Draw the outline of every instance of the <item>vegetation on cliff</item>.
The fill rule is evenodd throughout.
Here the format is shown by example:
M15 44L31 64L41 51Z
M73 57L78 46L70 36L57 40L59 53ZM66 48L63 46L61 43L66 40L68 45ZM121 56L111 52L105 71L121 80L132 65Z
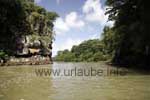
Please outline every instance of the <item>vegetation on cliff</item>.
M47 50L51 49L52 41L54 38L53 25L54 27L53 23L58 16L55 12L49 12L45 10L45 9L41 7L36 5L34 2L34 0L0 0L0 28L1 26L0 33L1 37L0 38L0 47L1 53L6 52L4 53L10 55L8 56L13 56L17 54L18 47L21 39L21 41L28 41L28 46L34 46L34 42L40 42L40 46L41 48L45 48ZM22 48L23 49L24 48L23 45Z

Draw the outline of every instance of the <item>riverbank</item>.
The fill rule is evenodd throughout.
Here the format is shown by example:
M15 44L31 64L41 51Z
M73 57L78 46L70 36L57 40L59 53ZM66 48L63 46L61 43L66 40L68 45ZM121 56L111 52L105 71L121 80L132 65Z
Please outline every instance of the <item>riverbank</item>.
M0 66L12 66L27 65L41 65L52 64L52 60L48 57L36 56L31 56L33 57L23 58L10 57L10 59L4 62L4 61L0 63Z

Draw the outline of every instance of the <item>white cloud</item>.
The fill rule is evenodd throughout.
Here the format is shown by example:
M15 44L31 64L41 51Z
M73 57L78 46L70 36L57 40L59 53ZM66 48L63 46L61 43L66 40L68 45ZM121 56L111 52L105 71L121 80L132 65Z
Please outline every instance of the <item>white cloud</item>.
M105 23L107 24L105 25L112 27L113 27L114 23L114 21L109 21Z
M76 12L71 12L64 17L66 18L58 18L54 24L54 29L57 35L65 34L68 30L69 31L74 28L79 29L79 28L81 29L84 25L85 27L85 23L88 24L90 23L88 22L92 22L101 24L103 26L107 25L112 27L114 22L110 21L108 21L108 15L105 15L105 8L102 8L102 4L101 4L100 0L86 0L82 8L82 9L83 14L82 12L80 15ZM60 1L61 0L57 0L58 4ZM84 18L86 20L83 20L83 16ZM81 15L82 17L82 18L80 17Z
M102 7L102 5L100 1L101 0L87 0L84 5L83 4L82 10L85 15L85 19L88 21L93 22L100 22L101 24L105 24L107 22L108 16L105 15L105 11Z
M65 41L60 45L56 45L58 44L53 43L53 56L55 56L56 55L58 51L67 49L70 50L71 50L72 46L80 44L83 40L79 39L78 39L67 38L66 41Z
M61 34L67 31L69 31L69 27L68 26L64 21L62 18L58 18L54 23L55 27L54 28L54 32L55 30L56 34Z
M105 15L105 8L102 8L102 4L101 4L100 0L85 0L85 2L82 8L82 13L72 12L68 13L64 18L61 17L57 19L54 23L55 26L54 29L56 33L56 35L60 35L64 34L68 32L68 33L72 33L71 30L74 29L80 29L84 31L85 30L91 33L91 34L92 35L85 39L95 39L100 38L100 34L94 31L96 30L94 24L101 24L100 27L104 27L105 25L112 26L114 22L110 21L108 23L108 15ZM55 56L59 50L71 49L73 45L77 45L81 43L84 40L82 39L77 39L64 37L67 39L64 41L59 41L59 43L54 43L53 46L53 56ZM60 2L60 0L57 0L58 5ZM85 25L86 23L86 27ZM92 22L94 23L91 23Z
M100 35L98 34L94 34L90 36L89 39L99 39L100 37Z
M78 16L79 16L76 12L71 12L71 13L67 15L65 20L66 24L70 27L77 28L79 28L85 25L85 24L81 19L80 20Z
M43 0L35 0L35 3L39 3Z
M62 0L56 0L56 3L59 5L61 1Z
M61 18L58 18L54 23L54 27L55 25L54 29L57 35L58 34L62 34L68 31L72 28L80 28L84 26L85 25L84 21L81 20L79 16L76 12L73 12L69 13L69 14L65 16L65 19Z

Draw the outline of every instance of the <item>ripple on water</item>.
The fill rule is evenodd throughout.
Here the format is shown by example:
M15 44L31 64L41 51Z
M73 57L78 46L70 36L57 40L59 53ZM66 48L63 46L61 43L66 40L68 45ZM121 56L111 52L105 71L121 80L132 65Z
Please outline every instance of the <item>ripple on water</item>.
M22 66L20 67L0 68L0 100L53 100L150 100L150 77L148 74L147 76L143 75L128 75L123 77L121 76L117 77L111 76L113 77L37 77L34 72L35 68L40 68L40 66L36 67L32 66ZM99 63L54 63L53 67L52 68L58 68L62 69L66 68L73 68L77 67L90 68L91 66L95 68L105 68L107 65ZM50 66L44 66L43 64L42 68L51 68Z

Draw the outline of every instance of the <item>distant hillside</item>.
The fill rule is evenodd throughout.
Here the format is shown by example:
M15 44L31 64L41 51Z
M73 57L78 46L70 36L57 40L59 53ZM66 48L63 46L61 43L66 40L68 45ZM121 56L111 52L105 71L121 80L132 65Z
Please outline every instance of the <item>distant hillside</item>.
M54 58L55 61L74 61L78 62L83 61L97 61L95 62L100 61L104 61L108 59L109 57L105 52L103 43L100 40L96 39L94 40L90 40L82 42L82 43L77 46L73 46L71 50L72 51L67 50L61 51L59 51L57 56L55 57Z

